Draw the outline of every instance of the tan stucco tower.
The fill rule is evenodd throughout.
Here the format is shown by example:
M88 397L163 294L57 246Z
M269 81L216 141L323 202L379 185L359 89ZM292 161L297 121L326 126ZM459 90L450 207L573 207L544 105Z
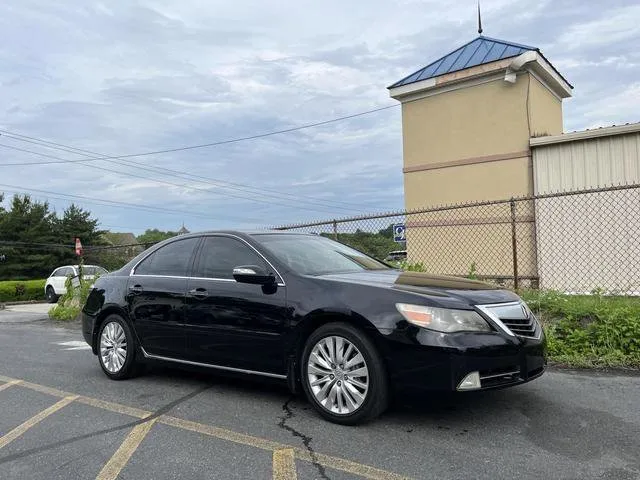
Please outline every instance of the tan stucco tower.
M480 36L475 39L389 87L390 96L402 103L405 203L408 210L443 204L509 198L533 193L529 137L562 134L562 99L570 97L572 87L536 48Z
M388 87L391 97L402 102L403 155L405 204L407 210L479 201L505 199L533 194L533 174L529 141L531 137L560 134L563 130L562 99L571 96L572 87L541 53L537 48L481 36ZM407 246L409 258L418 261L438 253L438 246L420 239L434 240L429 223L420 224L407 219ZM473 261L482 262L483 249L475 235L465 240L463 230L452 225L450 229L440 227L437 233L438 242L458 241L462 251L477 250ZM459 268L444 273L458 274L467 271L469 259L461 257ZM491 269L487 266L484 274L497 276L510 273ZM497 236L502 234L499 225L490 231ZM420 251L413 247L421 243Z

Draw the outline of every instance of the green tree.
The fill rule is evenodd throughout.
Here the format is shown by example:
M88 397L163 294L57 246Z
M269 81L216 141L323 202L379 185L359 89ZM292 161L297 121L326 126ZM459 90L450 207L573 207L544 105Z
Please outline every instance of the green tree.
M60 219L50 209L48 202L37 202L27 195L14 195L8 209L0 209L0 254L4 259L0 265L0 279L25 279L42 278L48 276L52 270L61 264L78 262L73 247L74 238L79 237L84 245L96 244L99 240L101 233L97 228L98 220L91 218L91 213L73 205L67 208Z
M4 210L0 216L0 240L4 244L2 248L3 261L0 268L0 279L25 279L42 277L49 266L55 264L64 253L64 249L44 245L57 243L54 226L56 221L55 214L50 211L48 203L34 201L28 196L14 195L8 210Z
M341 233L337 236L339 241L380 260L384 260L390 252L396 250L404 248L404 244L399 244L393 241L393 225L390 226L377 232L368 232L358 229L353 233ZM321 234L330 238L334 238L332 234Z
M168 231L163 231L156 229L147 229L145 232L137 237L138 242L144 244L154 244L172 237L178 235L178 232Z
M67 241L74 241L76 237L80 238L83 243L89 245L99 245L101 241L101 237L106 232L97 229L99 221L91 217L91 213L72 203L63 213L62 218L58 220L56 227L58 236Z

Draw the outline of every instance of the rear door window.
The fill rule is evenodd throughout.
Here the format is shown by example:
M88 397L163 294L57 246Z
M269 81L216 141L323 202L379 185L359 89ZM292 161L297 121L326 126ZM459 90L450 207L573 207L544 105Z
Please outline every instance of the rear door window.
M145 259L135 268L134 273L136 275L173 276L179 276L184 277L189 273L191 261L194 251L200 239L199 237L192 237L187 239L172 242L160 248Z

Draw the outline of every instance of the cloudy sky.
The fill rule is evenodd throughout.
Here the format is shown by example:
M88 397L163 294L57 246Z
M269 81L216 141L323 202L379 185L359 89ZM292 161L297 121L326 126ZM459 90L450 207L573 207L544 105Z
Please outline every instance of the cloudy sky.
M124 155L227 140L313 123L395 104L385 87L477 36L474 0L452 2L421 0L290 1L152 0L79 1L8 0L0 5L0 96L0 129L106 155ZM260 227L402 208L403 202L400 108L395 107L353 119L259 139L185 151L107 161L45 165L1 166L8 163L54 162L58 160L0 147L0 192L29 191L61 211L72 201L54 193L93 198L77 202L94 213L108 229L138 233L147 228L176 229L183 223L192 230L226 227ZM483 0L483 25L487 36L537 46L575 87L573 99L565 100L565 131L640 121L640 4L635 0L584 1L580 0ZM0 144L68 160L88 158L1 135ZM132 204L154 207L134 210Z

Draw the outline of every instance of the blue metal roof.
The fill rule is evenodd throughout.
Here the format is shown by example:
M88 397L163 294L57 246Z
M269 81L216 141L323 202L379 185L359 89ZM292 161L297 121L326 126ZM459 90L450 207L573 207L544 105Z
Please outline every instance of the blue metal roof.
M475 39L419 70L388 87L394 88L446 74L472 67L508 58L517 56L527 51L540 51L535 47L528 46L482 36Z

